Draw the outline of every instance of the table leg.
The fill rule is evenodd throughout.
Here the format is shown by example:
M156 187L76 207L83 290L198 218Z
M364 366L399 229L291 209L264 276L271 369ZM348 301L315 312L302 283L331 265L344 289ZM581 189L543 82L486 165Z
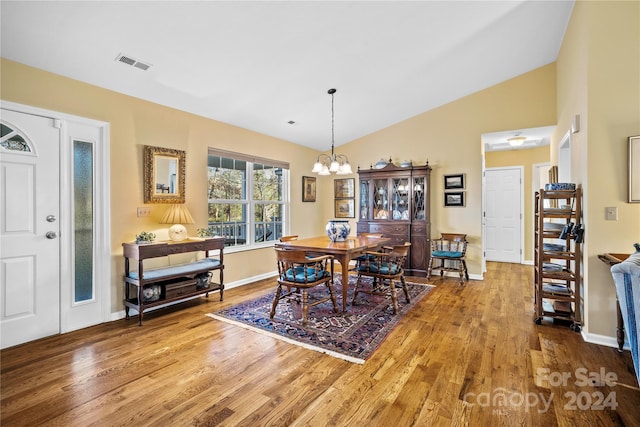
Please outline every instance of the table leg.
M347 300L349 272L349 265L350 257L347 255L343 255L337 258L341 265L342 277L342 304L343 312L347 312Z

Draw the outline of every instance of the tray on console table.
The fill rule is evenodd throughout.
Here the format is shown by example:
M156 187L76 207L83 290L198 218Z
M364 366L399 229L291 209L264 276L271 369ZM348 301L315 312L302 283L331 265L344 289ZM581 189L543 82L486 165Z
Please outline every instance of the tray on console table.
M139 324L141 325L144 311L153 307L175 303L182 302L197 296L204 295L208 296L209 292L220 290L220 300L223 299L224 282L223 277L224 261L223 263L224 238L209 238L205 239L189 239L179 242L170 241L146 244L123 243L123 251L125 272L123 277L124 287L124 301L126 317L129 318L129 310L132 308L138 311ZM205 251L205 258L191 263L181 264L151 269L144 269L144 260L178 254ZM137 261L137 271L131 269L131 260ZM213 281L213 274L216 270L219 274L218 282Z

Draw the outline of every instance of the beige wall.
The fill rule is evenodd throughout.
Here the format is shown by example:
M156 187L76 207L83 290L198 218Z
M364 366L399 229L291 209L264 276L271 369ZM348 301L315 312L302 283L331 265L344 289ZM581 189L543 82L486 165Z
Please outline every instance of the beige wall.
M319 208L323 199L315 203L301 203L302 175L308 175L317 155L314 150L205 118L134 98L2 59L1 66L1 99L9 101L103 121L110 123L111 199L111 238L113 274L112 293L112 312L122 311L122 290L121 279L123 268L121 242L132 241L139 231L166 232L167 226L158 223L168 205L151 204L151 218L137 218L136 211L137 206L143 206L143 146L148 145L178 149L186 151L186 203L197 223L187 226L189 233L194 236L196 229L207 225L207 202L206 198L207 172L207 146L287 161L291 164L292 233L315 236L319 232L317 224L324 223L326 219ZM230 283L275 271L275 259L271 248L229 254L225 256L225 282ZM323 191L323 186L333 184L318 181L319 191Z
M609 271L597 258L597 253L631 251L631 243L640 240L640 204L626 204L626 137L640 134L640 4L636 2L612 2L576 2L557 63L550 64L338 147L337 151L349 156L353 166L367 167L381 158L422 164L428 159L433 169L431 190L432 236L444 231L468 233L471 244L469 250L469 270L472 275L482 275L481 254L481 190L482 157L481 134L491 132L558 124L550 150L551 162L555 164L558 140L566 133L575 114L581 117L582 129L573 138L573 179L585 189L585 269L588 332L615 337L615 298ZM166 207L151 204L153 216L149 219L136 217L136 206L142 206L142 145L151 145L184 149L187 153L187 202L198 224L189 227L190 232L206 223L206 202L204 198L206 182L206 147L210 146L268 157L275 156L291 163L292 233L304 235L321 234L326 219L333 217L333 177L318 177L318 202L301 203L301 177L310 173L316 154L313 150L211 120L122 95L2 59L0 99L109 122L111 126L111 181L113 276L113 312L121 310L121 242L130 240L142 229L163 228L156 222ZM240 281L273 270L272 251L264 249L227 255L226 282ZM466 173L467 206L463 208L443 208L443 174ZM605 206L619 207L619 222L604 221Z
M356 167L367 168L381 158L390 158L395 162L410 160L415 164L423 164L428 160L433 169L431 177L431 236L439 236L441 232L455 232L466 233L470 243L467 254L469 273L477 277L482 275L482 244L481 240L482 224L482 151L481 134L490 132L555 125L556 116L555 63L543 67L414 117L339 147L338 152L346 154ZM444 208L443 203L443 174L466 173L466 208ZM326 215L332 214L327 205Z
M524 256L523 258L525 262L533 263L533 235L534 193L532 181L533 173L532 166L541 163L548 163L550 160L550 146L537 147L539 148L519 150L509 150L485 153L485 168L510 167L523 167L524 229Z
M109 122L111 127L111 204L113 267L113 312L121 310L122 293L120 279L122 273L121 242L132 240L140 230L165 230L158 222L167 206L151 204L152 214L151 218L137 218L136 207L143 205L142 178L142 146L149 145L185 150L187 154L187 180L186 201L197 223L188 227L190 234L206 223L206 199L198 196L206 194L206 151L209 146L267 157L274 156L291 163L292 233L308 236L322 233L327 219L333 217L333 177L317 177L317 203L301 203L301 177L310 173L316 154L313 150L253 132L79 82L3 59L0 97L5 100ZM469 270L472 275L481 275L481 134L501 130L545 126L555 123L555 63L546 66L402 122L340 147L338 151L348 155L354 167L367 167L381 158L391 157L394 161L411 160L416 164L422 164L428 159L432 168L432 234L437 235L443 231L467 233L471 243L469 253ZM273 271L272 250L263 249L230 254L226 257L225 282L240 281ZM465 173L467 178L467 207L444 209L442 201L443 174ZM355 230L355 218L352 223L352 234Z
M558 142L570 127L571 120L576 114L580 115L581 129L572 139L572 180L582 185L585 191L584 204L585 241L584 246L584 272L587 333L597 336L615 337L615 292L609 268L596 257L601 252L633 253L632 243L640 241L640 204L627 204L627 136L640 134L640 2L611 1L605 2L580 2L576 3L558 58L558 126L552 142L552 163L554 163ZM607 222L604 218L605 207L617 207L619 220Z

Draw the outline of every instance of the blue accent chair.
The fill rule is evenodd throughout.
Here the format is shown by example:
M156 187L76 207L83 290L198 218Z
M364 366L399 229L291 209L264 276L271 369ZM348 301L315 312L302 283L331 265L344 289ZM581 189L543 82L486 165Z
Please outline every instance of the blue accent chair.
M440 238L431 241L431 251L427 275L427 279L431 278L433 270L440 270L440 275L443 276L445 272L458 272L460 284L463 285L465 278L468 282L469 278L465 258L467 245L466 234L450 233L442 233Z

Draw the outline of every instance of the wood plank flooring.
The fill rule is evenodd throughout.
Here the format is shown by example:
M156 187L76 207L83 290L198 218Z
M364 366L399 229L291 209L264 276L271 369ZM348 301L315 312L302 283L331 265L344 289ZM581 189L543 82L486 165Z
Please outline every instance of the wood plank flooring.
M580 335L565 326L533 323L533 274L530 266L489 262L484 281L470 281L463 287L453 278L430 280L437 288L409 313L365 365L353 364L209 318L204 314L275 289L275 280L268 280L225 291L225 302L219 302L216 295L146 314L144 326L138 328L136 319L116 321L67 334L55 336L1 351L0 392L0 425L5 426L351 426L640 426L640 391L588 376L603 371L616 376L617 383L638 387L629 351L619 354L615 349L584 343ZM408 280L426 282L422 277Z

